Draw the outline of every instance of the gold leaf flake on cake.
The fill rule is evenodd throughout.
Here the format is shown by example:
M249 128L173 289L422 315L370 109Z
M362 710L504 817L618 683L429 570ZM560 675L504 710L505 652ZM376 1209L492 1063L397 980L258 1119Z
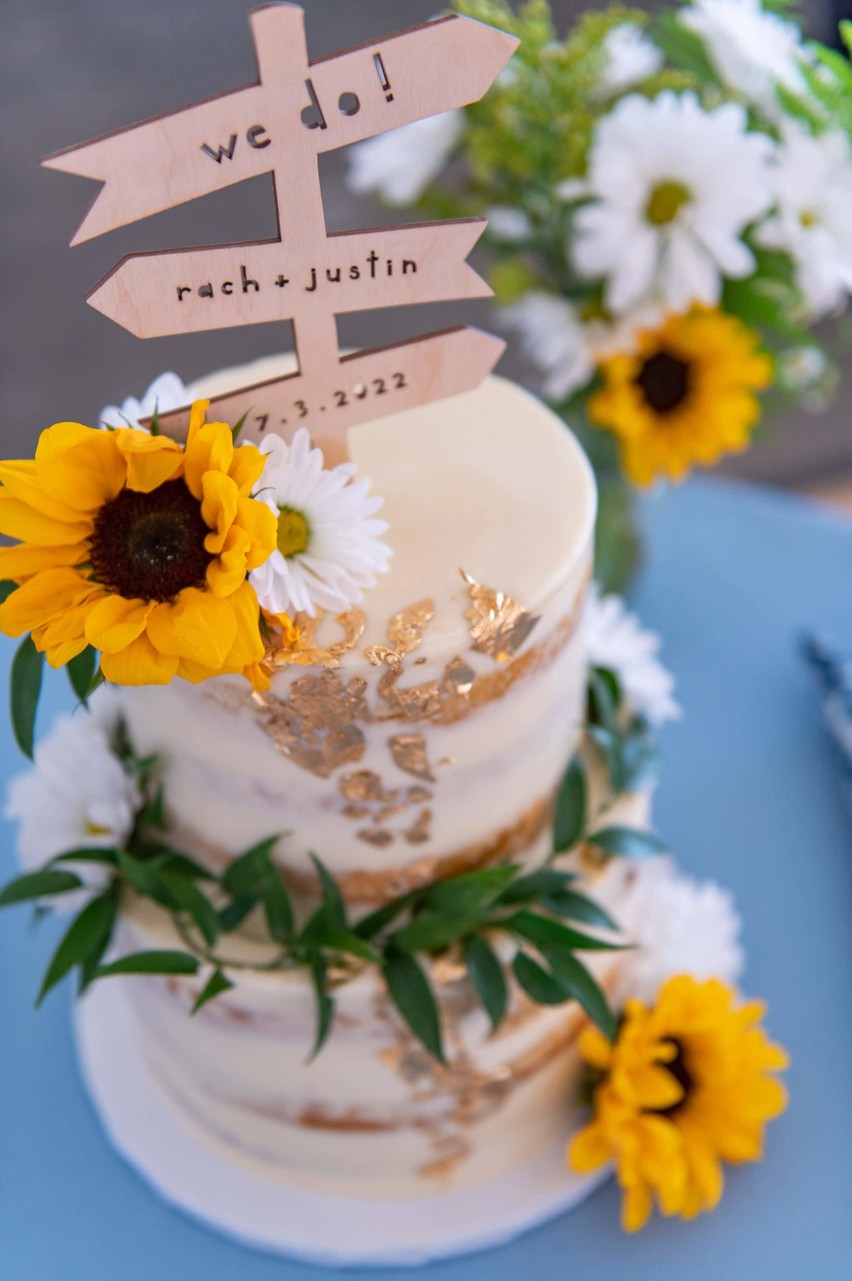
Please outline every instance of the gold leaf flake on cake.
M370 829L361 829L356 834L359 839L380 848L386 847L393 843L394 837L392 833L386 829L378 828L372 828Z
M476 678L476 673L462 658L456 657L447 664L444 673L444 680L451 693L457 697L463 698L470 694Z
M402 770L430 783L435 781L428 759L426 739L422 733L414 732L393 735L387 740L394 763Z
M353 678L346 684L331 671L325 670L316 675L304 675L293 683L285 700L266 694L257 699L264 712L263 727L281 753L300 767L324 779L341 766L361 761L365 749L365 735L357 722L370 720L365 698L366 682L360 678Z
M338 785L342 796L348 800L361 803L372 802L380 802L385 803L395 801L398 795L398 790L385 788L381 778L376 772L367 769L344 775L340 780Z
M264 660L274 667L283 667L291 664L337 668L344 654L355 648L365 629L366 617L362 610L353 608L336 616L334 621L340 626L343 632L342 638L326 646L320 645L317 640L318 630L325 620L325 615L322 611L313 617L300 613L296 619L296 639L292 644L271 643Z
M427 842L431 836L432 811L428 808L424 808L413 825L403 833L406 840L409 844L421 844Z
M472 648L478 652L485 653L501 663L509 660L519 651L540 620L540 616L532 615L511 597L502 592L480 584L461 568L460 573L468 588L471 605L463 616L469 621Z

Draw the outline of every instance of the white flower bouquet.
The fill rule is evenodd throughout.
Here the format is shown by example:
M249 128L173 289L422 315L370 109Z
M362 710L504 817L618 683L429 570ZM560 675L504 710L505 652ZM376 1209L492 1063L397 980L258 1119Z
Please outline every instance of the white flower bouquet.
M724 454L746 449L767 409L784 395L812 408L828 401L836 376L829 354L812 332L816 322L840 315L852 286L852 68L846 56L804 38L796 19L756 0L696 0L651 14L615 6L583 16L565 40L557 37L547 0L528 0L515 11L507 0L455 0L459 11L511 31L522 39L515 58L483 101L459 112L368 141L353 150L351 184L395 204L412 203L428 215L487 213L490 278L506 324L518 330L522 347L541 375L541 391L580 434L597 470L602 495L598 573L606 585L620 585L629 575L637 552L632 517L633 486L681 478L696 465L710 466ZM852 22L840 30L847 49L852 46Z

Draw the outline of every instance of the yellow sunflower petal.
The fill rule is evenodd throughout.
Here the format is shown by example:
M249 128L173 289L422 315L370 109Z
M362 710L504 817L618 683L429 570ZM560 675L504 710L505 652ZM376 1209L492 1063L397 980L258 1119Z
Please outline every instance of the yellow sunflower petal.
M69 522L44 514L4 489L0 491L0 533L19 540L36 544L56 546L74 544L84 540L92 531L92 522L82 516L77 521Z
M64 566L76 566L87 560L89 554L88 543L82 542L72 545L39 546L26 543L18 546L0 548L0 579L22 580L45 569Z
M255 591L249 582L244 582L242 586L228 598L227 603L231 610L236 624L235 636L231 647L225 658L225 664L238 670L244 667L261 661L266 650L260 631L259 620L260 612Z
M0 462L0 482L8 494L26 503L41 514L63 522L79 523L81 513L68 503L48 494L39 486L36 473L36 465L34 460L12 460Z
M214 670L222 667L236 637L237 623L230 601L223 600L209 592L196 588L186 588L179 595L175 603L164 603L156 606L150 614L147 625L147 633L152 643L162 654L186 659Z
M62 666L87 646L88 642L85 633L86 619L100 597L101 589L93 584L91 591L85 594L81 600L63 610L44 626L33 631L33 639L38 649L44 651L50 665L54 667Z
M217 556L222 550L229 530L237 514L239 496L235 482L222 472L208 471L201 478L202 499L201 514L204 521L212 531L205 539L205 547L207 551Z
M123 427L113 433L118 449L126 464L127 486L134 491L148 493L165 483L180 476L183 472L184 458L183 451L177 442L165 436L152 436L143 431Z
M207 566L206 579L209 588L217 596L226 597L235 592L246 578L247 568L247 556L250 546L249 535L240 527L232 527L229 531L220 555Z
M126 464L118 448L114 433L91 428L75 423L58 423L43 431L38 443L35 456L38 484L46 492L67 502L81 512L93 511L112 498L123 488L126 478Z
M227 474L231 464L234 450L231 431L225 424L207 423L196 429L187 442L184 463L184 474L187 486L195 497L201 501L203 494L202 479L206 472L217 471Z
M102 655L101 667L106 680L115 684L129 686L152 685L163 685L169 683L177 673L178 663L177 657L162 654L143 633L123 649L115 653Z
M235 449L229 472L230 477L234 480L241 496L248 496L255 487L263 472L267 459L254 445L244 444Z
M612 1160L614 1153L601 1127L595 1123L591 1123L573 1137L568 1146L566 1157L569 1168L575 1172L582 1174L594 1172Z
M239 525L248 532L251 542L247 558L247 566L249 570L257 568L266 561L275 549L277 544L278 521L276 516L266 504L257 500L242 497L239 499L237 520Z
M57 568L40 571L16 589L0 606L0 630L7 635L14 636L42 627L69 608L77 604L92 591L92 586L84 576L74 569Z
M642 1229L646 1224L651 1214L653 1207L653 1200L651 1191L646 1184L638 1181L624 1188L624 1197L622 1205L622 1226L626 1232L633 1233Z
M119 595L111 594L101 599L91 610L86 620L85 631L88 642L104 653L116 653L125 648L144 632L147 619L154 607L153 601L129 600Z
M611 1042L597 1027L589 1026L584 1029L579 1040L579 1049L584 1060L592 1066L602 1071L606 1071L609 1067L612 1059L613 1047Z

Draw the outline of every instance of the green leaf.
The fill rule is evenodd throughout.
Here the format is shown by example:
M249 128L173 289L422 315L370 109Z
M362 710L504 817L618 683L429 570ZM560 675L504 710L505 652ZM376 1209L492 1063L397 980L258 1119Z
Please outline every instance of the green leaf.
M581 1006L590 1018L610 1040L614 1039L617 1028L617 1021L600 986L585 966L567 949L555 944L544 944L541 952L548 962L557 981Z
M114 848L96 847L80 847L54 857L51 861L51 866L66 862L85 862L115 866L117 862L118 851Z
M347 930L331 929L312 938L311 942L313 946L319 947L330 951L344 953L366 961L375 961L379 960L379 954L355 933Z
M294 912L290 895L279 873L270 862L270 869L262 889L261 896L267 925L271 936L276 942L286 943L293 937L295 926Z
M142 860L120 849L116 854L118 866L133 889L143 896L151 898L171 910L177 910L180 905L161 874L166 860Z
M543 868L515 879L499 897L499 905L512 905L525 902L537 901L552 894L558 894L577 879L574 873L548 868Z
M622 826L611 826L588 835L588 842L607 854L635 858L641 858L667 852L668 846L660 837L649 831Z
M473 932L482 922L480 915L470 914L458 917L425 913L414 919L392 936L393 945L406 953L419 952L432 953L443 949L464 936Z
M17 589L18 584L9 580L2 580L0 583L0 603L2 603Z
M510 864L500 864L434 884L425 891L424 900L435 913L458 917L473 913L494 901L512 880L517 876L518 867Z
M80 701L85 705L92 687L99 659L98 653L90 644L80 654L69 660L65 667L72 689Z
M353 926L354 932L359 936L366 939L373 938L396 919L410 904L414 896L410 893L391 901L364 917Z
M618 929L617 924L608 913L595 902L583 895L571 890L561 890L544 900L543 906L560 917L614 930Z
M231 429L232 435L232 441L235 446L247 419L249 411L246 411L238 420Z
M42 682L44 655L37 650L31 636L27 635L17 650L12 663L10 677L11 718L15 739L21 751L32 760L34 727Z
M151 827L162 830L166 828L166 822L164 806L164 791L163 787L158 787L151 798L138 815L138 822L141 827Z
M270 867L270 853L280 838L276 835L265 839L247 851L229 866L222 877L224 888L236 899L244 898L261 892Z
M160 436L161 432L159 417L159 408L158 401L155 401L154 410L149 422L149 430L152 437Z
M97 978L121 975L140 975L144 974L163 975L195 975L199 968L199 960L188 953L165 949L144 951L127 955L108 965L99 967L95 974Z
M329 923L338 928L346 928L346 907L339 889L330 872L316 855L311 854L311 858L320 880L323 907Z
M588 678L588 708L590 720L617 734L620 705L622 696L620 684L614 672L604 668L592 668Z
M522 909L502 924L514 933L540 946L549 943L557 943L574 950L623 950L623 946L598 939L575 930L553 919Z
M681 25L676 11L663 11L656 16L656 21L652 28L652 38L671 64L677 69L691 73L702 85L718 85L718 77L708 55L703 42L698 35Z
M384 964L384 975L390 997L397 1010L413 1034L437 1060L444 1063L444 1056L439 1010L430 982L420 965L412 955L390 948L386 954Z
M502 965L493 949L484 938L478 935L473 935L465 941L463 952L468 975L491 1021L493 1029L496 1030L504 1017L508 1001L508 988Z
M194 1015L206 1004L222 993L233 988L234 984L227 978L220 968L216 968L194 1002L190 1013Z
M570 995L555 977L529 956L519 951L515 956L512 965L513 972L522 989L538 1004L547 1005L561 1004L570 999Z
M74 918L55 951L49 965L36 1000L37 1007L54 986L59 983L74 966L83 964L94 955L102 955L110 939L117 914L117 905L114 895L106 894L95 898Z
M206 943L211 947L215 943L219 933L220 924L217 910L192 878L169 866L165 866L160 873L162 879L174 897L180 910L188 915L195 925Z
M327 964L322 954L316 954L311 957L310 968L315 997L316 1017L316 1031L314 1043L308 1058L308 1064L315 1059L323 1047L332 1028L336 1004L326 988Z
M48 896L57 895L80 888L83 884L80 877L70 872L47 868L20 876L7 884L0 892L0 908Z
M554 820L553 839L555 852L572 848L581 838L586 824L587 792L585 773L582 762L578 755L572 762L563 779L557 798Z
M224 932L234 931L257 906L260 900L258 895L250 895L245 897L234 900L219 911L219 921L220 929Z

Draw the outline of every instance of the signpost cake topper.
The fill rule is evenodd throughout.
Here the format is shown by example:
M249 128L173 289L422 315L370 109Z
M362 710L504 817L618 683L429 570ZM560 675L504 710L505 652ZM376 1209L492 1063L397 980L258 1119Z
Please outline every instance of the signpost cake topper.
M319 154L480 99L519 43L509 34L461 16L449 16L314 62L308 61L302 8L290 3L271 3L249 14L259 81L60 152L43 161L46 166L99 180L103 184L71 242L76 244L258 174L272 172L279 230L275 240L136 254L124 258L87 296L90 304L141 338L284 320L292 321L298 366L295 373L213 398L210 413L231 422L247 414L244 437L257 440L267 428L288 437L305 425L331 465L347 457L346 438L350 426L473 388L490 372L505 347L501 340L465 325L404 342L340 357L336 314L425 302L490 296L490 288L464 260L486 226L481 218L327 234L318 166ZM180 437L189 422L188 407L160 416L161 429Z

